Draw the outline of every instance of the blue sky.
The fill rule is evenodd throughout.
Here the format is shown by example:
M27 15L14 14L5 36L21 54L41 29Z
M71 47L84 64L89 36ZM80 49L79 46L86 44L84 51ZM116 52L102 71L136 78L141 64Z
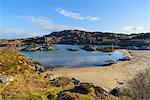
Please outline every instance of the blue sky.
M135 32L137 33L142 32L150 32L150 0L0 0L0 38L12 38L38 36L51 33L53 31L57 31L67 29L80 29L90 31L114 32L132 33Z

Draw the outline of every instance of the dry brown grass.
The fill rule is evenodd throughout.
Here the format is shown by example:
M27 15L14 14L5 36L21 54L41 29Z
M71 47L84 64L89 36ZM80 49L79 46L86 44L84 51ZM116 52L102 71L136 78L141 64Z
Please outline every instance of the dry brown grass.
M19 51L17 50L13 47L7 46L9 47L0 47L0 65L1 63L0 69L0 73L3 74L9 74L13 75L21 73L24 73L25 70L30 71L31 71L30 67L28 67L32 65L32 63L25 57L20 55Z
M133 100L150 100L150 67L146 69L145 70L138 73L137 74L133 79L128 82L128 88L130 89L131 95Z

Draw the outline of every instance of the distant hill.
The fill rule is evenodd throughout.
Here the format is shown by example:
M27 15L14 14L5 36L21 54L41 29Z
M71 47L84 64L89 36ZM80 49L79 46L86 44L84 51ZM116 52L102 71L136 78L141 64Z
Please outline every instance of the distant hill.
M90 32L78 30L63 30L65 31L53 32L48 35L46 35L39 37L28 38L22 39L17 39L17 41L19 40L24 44L30 44L34 43L39 44L43 44L49 42L49 43L64 44L86 44L103 45L108 45L112 44L120 46L141 46L150 45L150 33L146 33L132 34L128 35L126 34L122 34L106 32Z

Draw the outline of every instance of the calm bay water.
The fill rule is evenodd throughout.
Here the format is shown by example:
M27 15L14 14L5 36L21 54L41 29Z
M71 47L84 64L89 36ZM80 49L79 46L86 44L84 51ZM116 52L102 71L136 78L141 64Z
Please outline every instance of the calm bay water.
M35 51L31 52L21 51L22 54L28 57L34 61L38 61L39 62L44 66L48 67L52 66L56 66L73 67L78 67L93 66L97 66L105 64L106 59L107 60L113 60L111 59L119 60L117 59L122 58L122 53L117 51L115 51L111 53L106 53L98 51L87 51L80 49L84 46L80 45L65 45L57 44L52 46L57 49L59 50L49 51ZM77 50L79 51L68 51L67 48L79 49Z

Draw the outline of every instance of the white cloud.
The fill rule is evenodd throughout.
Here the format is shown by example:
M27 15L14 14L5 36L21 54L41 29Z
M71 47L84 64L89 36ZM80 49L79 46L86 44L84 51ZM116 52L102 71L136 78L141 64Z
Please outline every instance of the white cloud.
M53 31L58 31L72 29L85 30L85 28L72 26L66 25L61 25L52 23L47 17L39 16L38 17L32 16L27 16L13 15L13 17L21 19L26 21L27 22L31 25L31 29L33 30L26 30L18 27L10 26L0 26L0 38L17 38L28 37L37 36L41 36L47 33L49 33Z
M68 17L79 20L84 20L84 17L83 17L79 14L75 12L71 12L61 8L57 8L56 11L61 14Z
M69 11L62 8L57 8L56 11L60 14L64 15L64 16L72 18L78 20L83 20L94 21L99 20L99 17L93 16L82 16L78 13Z
M99 17L93 16L87 16L86 19L90 21L94 21L99 20Z
M58 31L62 30L73 29L85 30L85 28L72 26L66 25L55 24L51 22L49 18L41 16L35 17L37 16L21 16L15 15L15 17L23 19L30 23L33 27L39 30L39 29L43 31L49 31L47 32L53 31L57 31L58 29Z

